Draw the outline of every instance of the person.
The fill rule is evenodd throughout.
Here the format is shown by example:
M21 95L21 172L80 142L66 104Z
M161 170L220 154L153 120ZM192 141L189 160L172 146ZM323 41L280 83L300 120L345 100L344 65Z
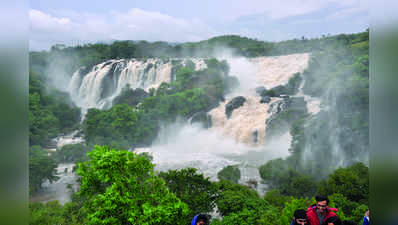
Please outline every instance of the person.
M330 217L327 219L325 221L322 225L342 225L342 223L341 219L337 216L333 216L331 217Z
M362 225L369 225L369 210L367 210L364 217Z
M324 223L328 218L336 216L336 215L333 211L338 211L338 209L328 207L329 201L328 196L318 195L316 197L315 195L316 204L311 205L307 210L307 217L309 225L320 225Z
M209 220L206 215L202 214L199 214L195 216L192 221L191 225L208 225Z
M297 209L296 211L295 209L293 220L290 225L306 225L307 223L307 217L306 210L302 209Z

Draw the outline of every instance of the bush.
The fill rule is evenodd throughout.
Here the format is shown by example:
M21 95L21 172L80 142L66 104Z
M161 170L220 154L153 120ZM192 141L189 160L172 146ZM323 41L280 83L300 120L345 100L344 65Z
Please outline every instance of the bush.
M219 180L228 180L234 183L238 183L241 177L240 169L236 166L232 166L231 165L224 167L222 170L217 173L217 176Z

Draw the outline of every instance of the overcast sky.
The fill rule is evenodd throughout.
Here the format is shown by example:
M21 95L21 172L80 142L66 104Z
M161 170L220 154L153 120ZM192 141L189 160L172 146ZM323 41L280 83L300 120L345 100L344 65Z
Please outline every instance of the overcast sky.
M197 41L224 34L236 34L261 40L274 41L305 37L320 37L321 35L360 32L369 27L369 18L366 1L354 0L286 0L282 1L278 0L195 0L148 0L140 1L128 0L108 1L100 0L92 1L70 0L66 1L44 0L31 0L29 13L30 21L30 50L45 50L57 43L69 45L74 45L82 43L91 43L115 40L140 40L178 42Z

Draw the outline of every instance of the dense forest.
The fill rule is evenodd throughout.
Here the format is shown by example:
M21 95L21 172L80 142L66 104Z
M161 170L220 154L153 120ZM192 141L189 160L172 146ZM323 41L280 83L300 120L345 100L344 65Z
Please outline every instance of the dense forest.
M280 42L267 42L231 35L218 37L195 43L171 44L164 42L128 41L116 41L111 44L92 44L70 47L55 45L48 51L30 53L29 93L30 125L30 194L36 194L45 180L53 181L57 179L55 169L60 161L77 163L76 172L80 189L72 194L72 201L62 205L55 201L46 203L30 202L30 224L189 224L195 214L202 213L211 214L216 207L217 215L210 224L289 224L295 209L305 209L314 203L313 196L317 193L328 195L331 201L330 206L339 208L338 214L341 218L360 222L369 204L369 170L366 162L369 147L369 32L345 34L311 39L304 38ZM138 155L130 151L136 147L149 146L158 134L161 125L196 116L201 123L206 124L206 118L201 114L215 107L233 87L238 85L237 79L229 75L228 63L213 58L223 49L228 49L237 55L248 57L281 55L295 53L312 52L308 68L300 75L305 81L303 91L308 95L320 98L329 108L315 115L286 112L278 115L280 123L288 123L292 139L289 158L267 161L258 169L262 180L269 188L263 198L253 187L256 183L243 185L238 183L241 174L238 167L226 167L218 173L219 182L211 181L194 168L156 172L150 156L143 154ZM195 70L194 65L182 65L176 60L173 67L176 79L170 83L164 83L147 93L142 90L125 88L109 109L89 109L81 124L80 109L74 105L67 94L47 86L48 79L45 75L50 65L62 68L70 74L83 66L88 70L94 65L114 58L147 58L151 57L168 58L195 57L206 57L207 69ZM48 155L45 150L56 135L80 129L85 140L84 144L65 145L54 154Z

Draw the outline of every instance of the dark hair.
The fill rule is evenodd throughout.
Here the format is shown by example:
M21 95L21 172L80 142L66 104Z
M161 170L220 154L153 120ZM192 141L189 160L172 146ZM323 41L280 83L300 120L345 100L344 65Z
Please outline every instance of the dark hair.
M321 195L316 195L315 198L316 202L325 201L326 201L327 205L329 204L329 200L327 196Z
M197 218L196 223L202 221L206 223L204 224L208 224L209 220L207 216L204 214L199 214Z
M307 217L306 210L300 209L298 209L294 211L294 218L297 219L307 219Z
M342 225L356 225L358 224L353 221L349 220L344 220L342 223Z
M342 225L342 223L341 219L337 216L332 216L334 217L330 217L321 225L328 225L328 223L333 223L335 225Z

